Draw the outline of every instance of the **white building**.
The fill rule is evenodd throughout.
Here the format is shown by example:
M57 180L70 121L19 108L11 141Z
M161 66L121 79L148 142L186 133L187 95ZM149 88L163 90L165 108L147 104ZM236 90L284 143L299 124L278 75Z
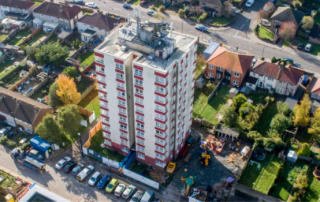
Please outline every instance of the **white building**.
M110 17L110 16L97 13L93 13L95 14L89 15L87 14L80 18L77 23L78 28L78 32L82 35L81 36L82 41L87 42L93 37L95 36L101 40L102 42L106 36L111 32L111 30L122 22L123 21L119 19L114 17Z
M192 121L193 98L194 94L195 66L198 38L184 34L162 30L161 23L133 21L127 23L115 29L95 50L95 56L100 102L103 125L104 143L108 148L113 149L125 154L131 149L137 150L137 159L146 164L164 168L169 161L177 156L189 135L189 131Z
M23 20L27 23L31 22L30 27L32 24L32 15L32 11L35 7L34 3L33 1L19 0L0 0L0 20L4 19L5 17L12 18L18 20Z

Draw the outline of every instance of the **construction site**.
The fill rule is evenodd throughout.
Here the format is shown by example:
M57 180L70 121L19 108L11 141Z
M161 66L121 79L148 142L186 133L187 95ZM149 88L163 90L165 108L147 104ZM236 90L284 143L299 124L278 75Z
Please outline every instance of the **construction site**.
M224 134L216 134L208 132L201 132L193 129L192 134L194 142L189 144L189 147L186 155L177 164L177 170L173 178L171 185L178 189L179 192L189 198L189 200L196 199L193 201L213 201L226 200L234 195L234 190L231 185L235 183L240 176L243 169L247 162L250 151L250 147L249 147L236 137Z

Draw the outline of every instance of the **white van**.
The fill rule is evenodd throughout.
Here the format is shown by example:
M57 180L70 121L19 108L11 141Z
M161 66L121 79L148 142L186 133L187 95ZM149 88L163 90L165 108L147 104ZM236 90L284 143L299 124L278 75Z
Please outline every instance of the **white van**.
M308 52L310 52L312 48L312 44L307 44L305 47L305 51Z

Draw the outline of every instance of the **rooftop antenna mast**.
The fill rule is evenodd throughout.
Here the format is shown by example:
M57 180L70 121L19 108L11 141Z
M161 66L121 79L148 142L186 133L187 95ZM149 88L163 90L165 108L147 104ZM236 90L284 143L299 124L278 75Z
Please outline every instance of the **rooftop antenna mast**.
M134 16L136 20L137 24L137 31L136 29L137 37L141 36L140 35L140 26L141 14L140 10L139 10L136 8L134 8Z

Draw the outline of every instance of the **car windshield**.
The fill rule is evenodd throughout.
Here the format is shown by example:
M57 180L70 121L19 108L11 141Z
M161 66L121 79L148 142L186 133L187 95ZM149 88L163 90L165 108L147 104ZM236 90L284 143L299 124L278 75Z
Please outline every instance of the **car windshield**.
M132 201L138 201L138 197L134 197L133 196Z
M102 179L101 178L100 183L105 184L106 183L106 179Z
M90 178L91 181L95 181L97 179L93 177Z
M113 189L113 185L112 184L108 184L108 186L107 187L111 189L112 187Z
M61 163L57 163L58 166L61 166Z

